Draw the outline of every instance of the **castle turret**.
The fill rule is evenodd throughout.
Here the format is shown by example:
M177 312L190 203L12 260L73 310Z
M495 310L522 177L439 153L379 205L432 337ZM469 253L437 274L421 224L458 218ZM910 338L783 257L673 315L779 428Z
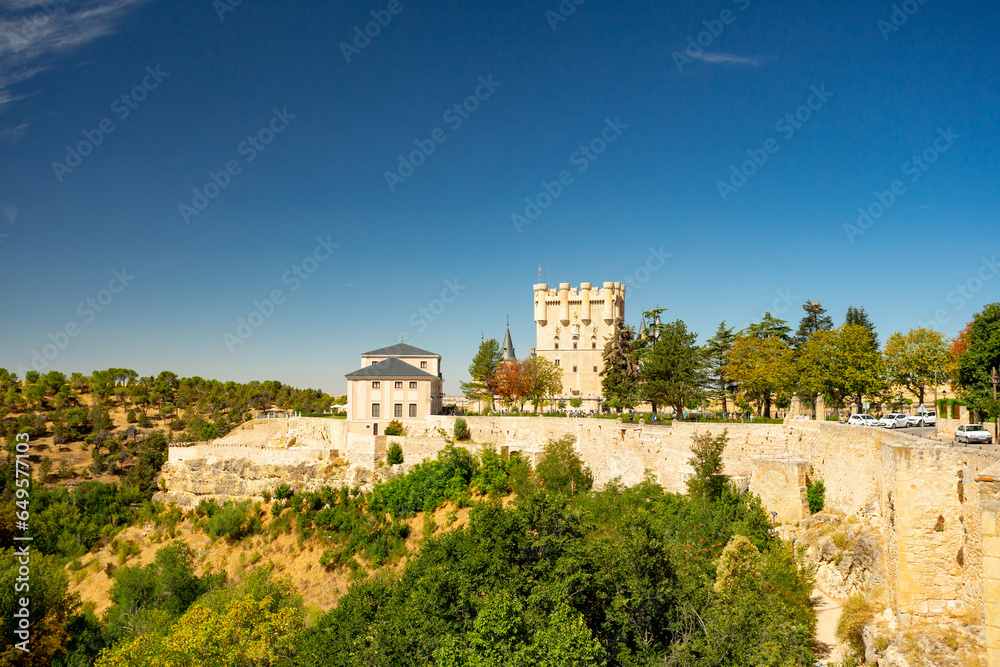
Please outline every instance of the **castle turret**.
M570 320L569 307L569 297L570 283L560 283L559 288L559 318L563 325L568 325Z
M544 326L547 321L547 307L546 300L548 296L548 285L543 283L534 285L535 305L535 311L534 318L536 322Z
M591 308L590 297L591 283L581 283L580 287L581 303L580 319L585 324L589 324L591 320Z

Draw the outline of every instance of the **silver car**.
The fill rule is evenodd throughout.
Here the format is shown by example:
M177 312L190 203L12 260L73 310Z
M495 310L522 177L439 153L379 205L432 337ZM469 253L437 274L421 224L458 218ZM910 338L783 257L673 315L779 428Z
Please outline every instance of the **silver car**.
M885 428L905 428L908 424L908 415L900 413L890 413L879 419L879 425Z
M980 424L966 424L958 427L955 434L955 441L971 444L992 444L993 440L992 435Z
M915 426L936 425L936 413L933 411L924 411L922 412L918 411L918 413L914 415L908 416L908 426Z

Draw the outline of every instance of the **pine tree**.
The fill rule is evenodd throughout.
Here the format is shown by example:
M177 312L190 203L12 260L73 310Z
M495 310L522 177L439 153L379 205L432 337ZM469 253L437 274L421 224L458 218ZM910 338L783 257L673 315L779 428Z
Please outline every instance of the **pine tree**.
M491 406L496 386L496 374L503 357L503 353L498 342L492 338L482 342L468 370L471 377L471 382L461 382L460 385L464 395L471 400L482 400Z
M726 327L724 319L718 327L715 336L707 341L704 349L705 353L706 369L709 379L710 394L720 400L723 413L728 413L728 405L727 401L728 395L733 389L733 384L727 376L725 371L726 363L725 353L731 348L735 337L732 327Z
M631 409L637 404L639 391L639 370L637 350L639 343L632 328L619 323L603 351L604 368L601 372L602 382L602 392L606 406L616 409L620 414L623 409Z
M826 310L822 306L820 302L809 300L802 306L806 314L801 320L794 339L794 347L799 348L809 340L817 333L821 331L830 331L833 327L833 322L831 317L826 314Z
M876 350L879 346L877 333L874 324L865 310L864 307L856 308L853 306L849 306L845 319L845 324L852 324L861 326L869 330L871 337L871 344Z
M772 316L768 310L760 322L749 325L740 335L748 335L763 339L771 337L776 337L785 343L791 343L791 330L786 321Z
M683 321L678 321L663 325L660 335L644 356L641 371L642 384L641 389L642 397L651 403L655 413L658 405L671 405L678 416L682 415L686 404L701 400L704 383L704 359L702 350L696 344L697 335L689 331Z

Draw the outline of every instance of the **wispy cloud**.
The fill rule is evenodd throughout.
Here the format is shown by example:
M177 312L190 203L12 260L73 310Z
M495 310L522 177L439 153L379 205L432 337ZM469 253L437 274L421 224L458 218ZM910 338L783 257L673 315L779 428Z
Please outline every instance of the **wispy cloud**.
M127 11L145 0L85 0L69 8L70 0L0 0L0 113L12 103L26 96L22 84L56 64L57 59L70 53L75 49L113 32Z
M697 55L688 54L692 59L701 61L712 64L725 64L755 66L760 66L762 63L761 59L755 57L735 55L733 54L703 52Z

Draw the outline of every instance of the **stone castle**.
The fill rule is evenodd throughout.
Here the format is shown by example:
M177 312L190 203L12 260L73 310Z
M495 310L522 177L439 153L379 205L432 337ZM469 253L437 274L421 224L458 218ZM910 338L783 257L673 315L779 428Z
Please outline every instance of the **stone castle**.
M534 285L534 318L536 325L536 354L554 363L563 370L563 399L581 398L583 409L598 410L602 391L600 373L603 367L602 353L605 344L625 317L625 284L606 281L601 288L595 287L590 283L581 283L578 289L561 282L556 290L543 283Z

